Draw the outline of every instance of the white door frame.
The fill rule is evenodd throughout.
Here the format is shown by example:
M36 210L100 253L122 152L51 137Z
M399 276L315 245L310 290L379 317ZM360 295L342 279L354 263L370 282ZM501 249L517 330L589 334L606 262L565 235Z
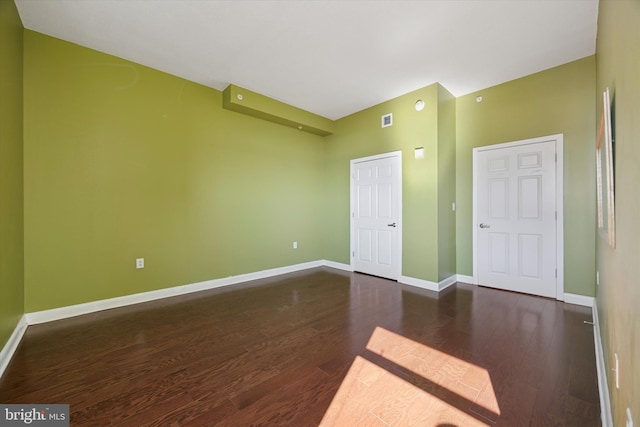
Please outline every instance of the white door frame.
M355 196L355 179L354 181L355 166L357 163L393 157L398 158L400 166L398 171L399 175L398 202L397 210L398 214L397 237L396 266L395 279L399 280L402 274L402 232L403 226L402 203L402 150L370 156L350 160L350 243L350 270L355 272L355 251L356 243L355 228L354 224L355 220L355 209L356 203Z
M478 236L477 203L477 193L478 185L477 174L478 170L477 163L477 153L483 151L514 147L543 142L555 141L556 151L556 209L557 213L556 230L556 264L557 268L556 287L556 299L564 302L564 220L563 197L563 134L552 135L486 146L473 148L473 221L472 225L473 235L473 284L478 285L478 261L477 246Z

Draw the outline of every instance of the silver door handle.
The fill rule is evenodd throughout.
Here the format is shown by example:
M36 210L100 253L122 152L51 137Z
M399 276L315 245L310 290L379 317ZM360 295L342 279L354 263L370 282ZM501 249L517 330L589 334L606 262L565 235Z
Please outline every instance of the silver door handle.
M395 222L393 223L387 225L391 227L396 227L396 223Z
M481 223L479 226L479 227L484 229L485 228L490 228L490 225L488 224Z

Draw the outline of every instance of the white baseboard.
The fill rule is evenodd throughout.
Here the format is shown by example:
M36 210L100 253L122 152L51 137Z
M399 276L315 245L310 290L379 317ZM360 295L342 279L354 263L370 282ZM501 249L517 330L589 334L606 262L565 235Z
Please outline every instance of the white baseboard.
M13 332L4 346L0 352L0 378L9 364L28 326L26 317L27 316L23 315L18 322Z
M320 260L282 267L206 281L129 295L74 305L36 312L28 313L26 315L28 325L43 323L95 312L174 296L236 284L240 283L308 269L325 265L324 260Z
M601 336L597 306L597 302L595 299L592 307L594 328L594 337L597 373L601 413L601 422L603 427L613 427L613 423L609 390L607 378L607 372Z
M409 285L437 292L441 291L455 283L457 276L453 275L437 283L421 279L419 279L407 276L401 276L398 280L398 282Z
M589 307L593 307L594 303L594 299L595 298L576 294L566 293L564 295L564 302L566 303L584 306Z
M352 267L348 264L340 263L332 261L326 260L323 261L323 265L329 267L337 269L346 271L351 272L353 271Z
M36 312L25 314L26 325L30 325L48 322L109 309L195 292L251 281L303 270L323 266L334 268L346 271L352 271L351 265L325 260L315 261L222 278L129 295ZM438 283L406 276L401 276L398 282L438 292L459 281L467 283L474 283L473 276L453 275ZM580 295L564 293L565 302L589 307L593 306L594 298Z
M450 286L455 284L457 281L457 275L453 275L439 282L438 285L440 291L445 289Z
M475 278L472 276L470 276L458 274L456 276L456 281L469 284L476 284Z
M594 302L594 298L586 296L575 294L568 293L564 293L561 297L557 298L557 299L566 303L584 306L589 307L593 307ZM458 274L456 276L456 281L469 284L477 284L476 277Z

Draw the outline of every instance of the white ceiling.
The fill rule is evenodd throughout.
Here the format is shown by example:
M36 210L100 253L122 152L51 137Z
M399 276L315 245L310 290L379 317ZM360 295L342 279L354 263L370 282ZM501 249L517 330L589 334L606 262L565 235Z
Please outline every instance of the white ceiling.
M459 96L575 60L595 53L598 0L426 0L420 1L310 0L16 0L23 27L142 64L220 90L232 83L332 119L336 119L438 81L453 94Z

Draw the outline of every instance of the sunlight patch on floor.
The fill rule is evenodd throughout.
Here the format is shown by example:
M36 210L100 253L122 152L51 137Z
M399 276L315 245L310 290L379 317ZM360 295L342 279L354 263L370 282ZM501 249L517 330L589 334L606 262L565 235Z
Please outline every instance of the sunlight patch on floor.
M386 369L361 356L356 357L325 415L322 421L321 426L347 425L352 426L366 425L371 426L488 426L501 414L488 372L482 368L384 329L377 326L365 348L391 362Z

